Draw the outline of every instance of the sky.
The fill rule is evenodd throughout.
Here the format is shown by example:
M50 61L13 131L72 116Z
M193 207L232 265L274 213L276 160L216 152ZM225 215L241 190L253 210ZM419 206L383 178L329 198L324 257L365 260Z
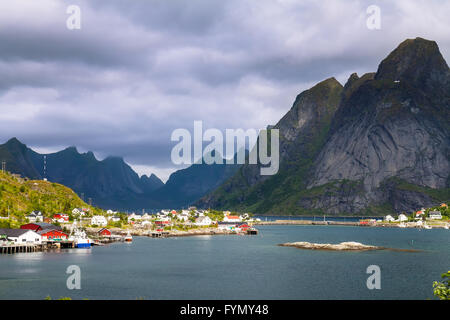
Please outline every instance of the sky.
M38 152L51 153L74 145L82 152L93 151L99 161L109 155L123 157L140 175L154 173L165 182L170 174L181 167L173 164L170 155L175 143L171 141L171 133L178 128L185 128L192 132L194 120L202 120L204 129L259 129L275 124L291 108L297 94L328 78L334 77L343 84L353 72L361 74L376 71L378 65L399 43L408 38L423 37L437 42L446 61L450 61L450 1L425 1L403 0L390 1L210 0L142 0L122 1L112 0L60 1L0 0L0 144L14 136ZM371 4L380 7L380 29L368 29L366 20L372 15L366 11ZM80 8L80 29L68 29L67 24L73 12L66 12L70 4Z

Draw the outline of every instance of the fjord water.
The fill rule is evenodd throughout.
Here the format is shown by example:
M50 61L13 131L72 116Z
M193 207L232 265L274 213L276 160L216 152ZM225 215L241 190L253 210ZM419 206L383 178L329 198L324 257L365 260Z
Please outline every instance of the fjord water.
M9 255L0 255L0 299L44 299L47 295L57 299L62 296L80 299L308 299L433 299L432 283L450 268L450 231L442 229L425 230L392 228L374 228L339 226L259 226L260 233L256 236L203 236L157 239L136 236L132 243L118 243L90 249L69 249L56 252L24 253ZM424 250L420 252L398 252L389 250L358 252L313 251L276 246L281 243L303 241L322 243L338 243L344 241L355 241L367 244L395 248ZM66 270L69 265L78 265L81 269L81 290L69 290L66 286L67 277ZM370 275L365 272L369 265L378 265L381 269L381 290L369 290L365 283Z

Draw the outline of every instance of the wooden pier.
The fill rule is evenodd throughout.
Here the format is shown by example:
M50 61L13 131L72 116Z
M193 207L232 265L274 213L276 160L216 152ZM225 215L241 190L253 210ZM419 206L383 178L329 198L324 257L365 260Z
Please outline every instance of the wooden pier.
M45 248L43 244L3 244L1 245L0 246L0 253L3 254L10 254L26 252L32 252L41 251Z
M70 248L74 248L75 246L73 241L47 241L40 244L32 244L30 243L26 244L22 244L8 243L0 244L0 254L26 253L31 252L36 252L45 251L51 249Z

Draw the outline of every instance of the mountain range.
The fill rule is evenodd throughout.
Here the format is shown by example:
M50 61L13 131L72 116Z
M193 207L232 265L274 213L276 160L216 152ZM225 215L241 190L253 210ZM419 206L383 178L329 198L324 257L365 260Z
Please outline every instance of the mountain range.
M46 178L50 181L59 183L71 188L87 202L91 199L93 204L100 207L124 210L174 208L185 207L187 206L218 186L233 174L236 166L196 164L173 173L165 185L155 174L139 176L121 157L108 157L103 160L97 160L92 152L79 153L76 147L69 147L59 152L48 154L40 154L27 147L16 138L12 138L0 147L0 160L5 161L7 170L31 179L41 179Z
M434 41L418 38L405 40L381 62L376 73L367 73L360 77L354 72L343 87L335 78L330 78L299 94L289 112L273 127L280 131L280 170L275 176L259 176L259 165L244 165L224 184L198 201L196 205L204 207L224 208L268 214L333 214L376 215L402 211L411 211L421 207L427 207L450 199L449 162L450 148L450 74L448 66Z

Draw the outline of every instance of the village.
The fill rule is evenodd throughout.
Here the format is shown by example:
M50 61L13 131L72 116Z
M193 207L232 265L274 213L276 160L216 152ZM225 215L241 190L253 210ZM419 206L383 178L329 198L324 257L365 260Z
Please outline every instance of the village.
M240 214L228 211L202 210L192 207L180 210L161 210L155 213L129 214L110 210L103 211L103 214L93 214L90 208L73 208L70 213L58 213L48 216L39 211L34 211L25 216L25 223L20 224L19 228L0 228L0 253L30 252L55 248L88 248L95 245L102 245L113 242L131 242L133 236L145 236L155 238L200 235L254 235L259 233L254 225L279 225L286 224L309 225L336 225L417 228L427 229L438 228L449 229L449 209L447 204L443 203L439 206L432 208L423 208L409 215L401 213L395 218L391 215L387 215L382 219L361 219L357 221L348 222L320 220L285 220L262 221L248 213Z
M50 217L45 216L39 211L34 211L26 216L26 222L18 228L0 228L0 253L29 252L54 248L88 248L94 245L103 245L107 243L119 241L132 242L132 236L147 236L155 238L171 236L182 236L212 234L257 234L257 230L251 224L261 220L251 218L250 214L232 215L230 211L197 210L194 206L186 210L162 210L154 214L145 213L141 214L132 213L128 214L121 213L111 210L107 210L104 215L92 215L90 208L74 208L70 214L64 213L54 214Z

